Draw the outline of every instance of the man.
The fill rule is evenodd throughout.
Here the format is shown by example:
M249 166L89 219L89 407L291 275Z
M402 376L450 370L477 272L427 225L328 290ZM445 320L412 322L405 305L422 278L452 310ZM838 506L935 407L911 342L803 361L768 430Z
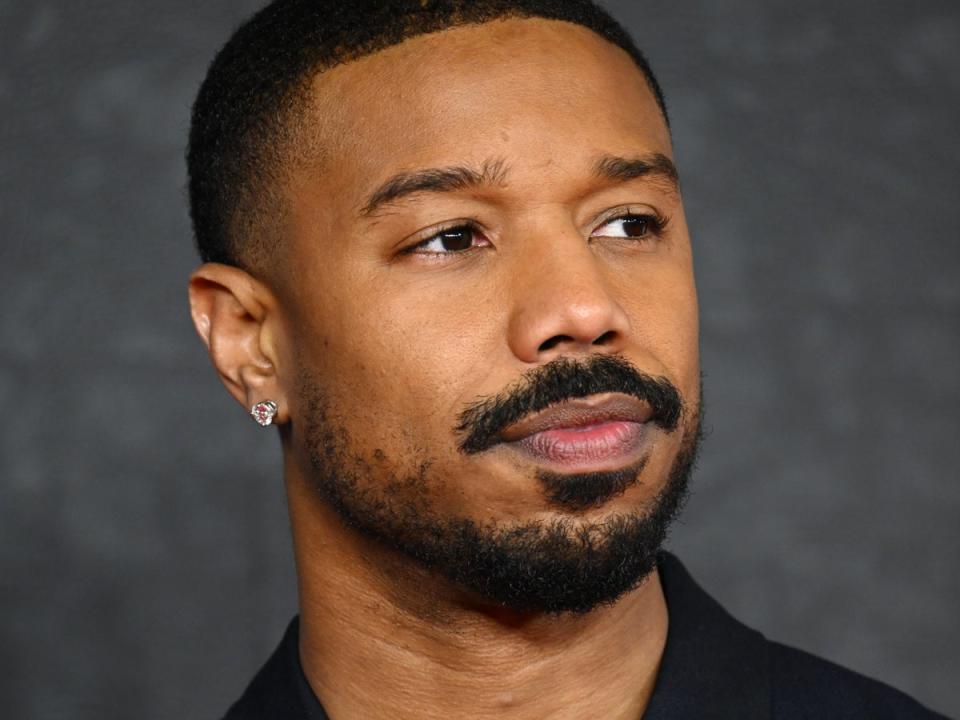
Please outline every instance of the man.
M279 427L299 580L300 617L227 718L716 718L936 717L896 690L768 640L729 617L660 546L685 496L701 430L697 305L690 247L662 92L642 55L618 24L587 0L467 0L351 3L280 0L242 26L214 61L194 107L189 156L191 210L203 264L189 281L193 318L226 387L260 424Z

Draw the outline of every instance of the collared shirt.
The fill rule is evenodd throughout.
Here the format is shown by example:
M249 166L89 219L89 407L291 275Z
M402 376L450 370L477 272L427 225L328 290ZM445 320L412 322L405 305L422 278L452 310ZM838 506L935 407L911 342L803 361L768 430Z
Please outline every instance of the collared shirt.
M668 637L652 695L642 720L675 720L683 717L701 720L822 720L826 719L915 720L945 719L897 690L805 652L773 642L734 619L694 581L678 559L665 551L659 556L658 567L667 604L669 621ZM229 710L224 720L330 720L305 679L299 658L298 621L295 617L276 651L253 680L242 697Z

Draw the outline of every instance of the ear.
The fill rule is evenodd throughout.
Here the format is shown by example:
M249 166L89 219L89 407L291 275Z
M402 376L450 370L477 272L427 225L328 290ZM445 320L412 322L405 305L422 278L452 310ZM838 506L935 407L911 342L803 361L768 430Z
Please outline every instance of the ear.
M191 276L189 282L189 297L192 317L197 331L207 348L214 366L231 395L248 411L257 402L272 400L280 407L273 424L280 424L288 419L288 405L278 374L279 350L277 332L279 321L277 303L272 293L263 283L241 269L217 263L208 263L199 267Z

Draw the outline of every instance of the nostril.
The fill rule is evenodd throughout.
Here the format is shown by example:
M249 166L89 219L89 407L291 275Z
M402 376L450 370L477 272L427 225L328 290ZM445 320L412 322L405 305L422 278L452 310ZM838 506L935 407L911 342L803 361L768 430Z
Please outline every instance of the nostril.
M592 344L597 345L604 345L613 340L616 335L616 331L610 330L597 337Z
M571 341L574 339L569 336L563 335L555 335L542 343L539 348L541 352L550 350L562 342L567 341Z

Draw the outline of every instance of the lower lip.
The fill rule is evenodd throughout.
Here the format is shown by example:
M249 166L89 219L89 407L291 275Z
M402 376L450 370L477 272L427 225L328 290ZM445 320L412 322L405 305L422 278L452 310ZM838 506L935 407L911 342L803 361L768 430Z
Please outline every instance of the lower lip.
M542 431L511 443L538 459L567 467L580 469L634 456L644 442L646 426L642 423L623 421L611 421L598 424L571 428L561 428Z

